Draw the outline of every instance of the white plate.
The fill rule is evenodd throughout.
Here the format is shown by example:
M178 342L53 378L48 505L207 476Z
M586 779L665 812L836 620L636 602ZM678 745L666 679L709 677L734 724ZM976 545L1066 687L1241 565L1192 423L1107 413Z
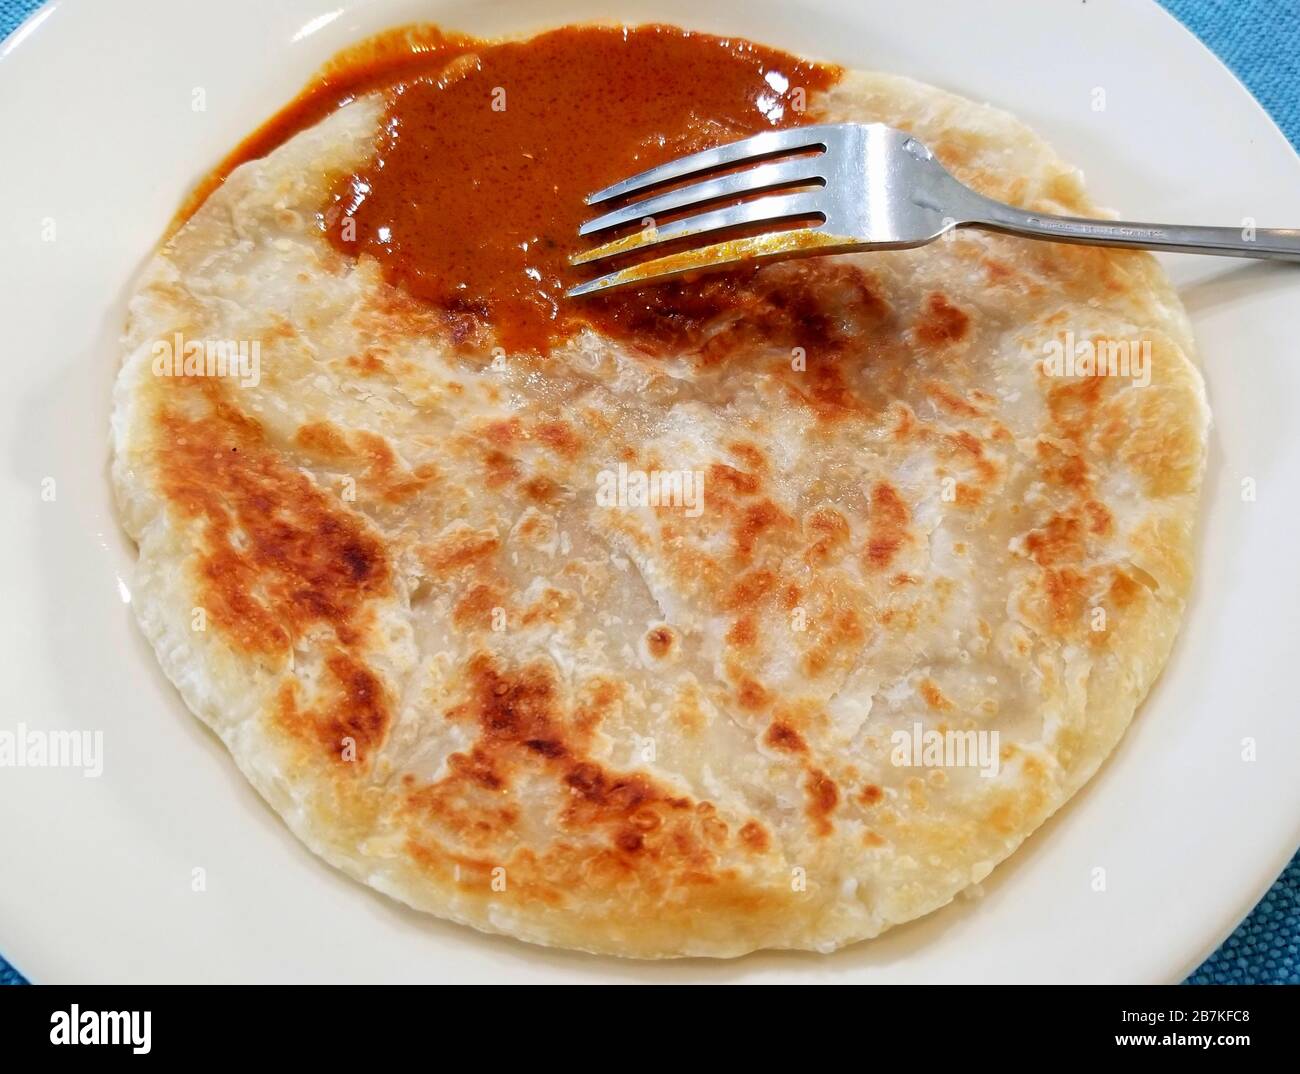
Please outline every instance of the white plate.
M0 726L103 730L105 769L98 780L67 769L0 768L0 950L36 981L813 981L1174 981L1192 969L1252 906L1300 843L1300 727L1291 677L1298 654L1300 371L1295 346L1300 270L1206 258L1166 258L1195 324L1216 417L1194 603L1170 665L1115 755L1086 790L993 875L980 899L964 899L924 920L835 955L761 954L733 962L637 963L548 951L416 915L342 876L308 853L247 785L216 739L188 714L133 625L124 583L133 553L116 525L106 478L108 401L126 290L186 189L203 171L299 88L321 61L365 34L421 18L481 34L514 32L585 19L659 20L747 36L849 65L904 73L1013 110L1084 168L1099 200L1141 220L1300 226L1300 162L1259 107L1219 63L1154 3L1111 0L961 4L932 0L774 0L607 2L596 0L379 0L61 1L43 9L1 49L0 302L3 526L0 530ZM206 869L207 891L191 891L192 869ZM1242 501L1245 478L1256 481L1256 501ZM1094 891L1094 868L1106 869L1106 891ZM206 93L206 112L191 108L197 87ZM1256 760L1242 760L1245 738L1256 742ZM52 476L55 500L40 496Z

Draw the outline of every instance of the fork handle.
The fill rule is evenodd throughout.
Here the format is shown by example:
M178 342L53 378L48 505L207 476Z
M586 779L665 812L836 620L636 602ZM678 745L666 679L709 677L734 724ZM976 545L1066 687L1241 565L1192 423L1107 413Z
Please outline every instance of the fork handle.
M1300 262L1300 230L1188 226L1099 220L1030 212L980 196L965 224L1020 236L1064 243L1292 261Z

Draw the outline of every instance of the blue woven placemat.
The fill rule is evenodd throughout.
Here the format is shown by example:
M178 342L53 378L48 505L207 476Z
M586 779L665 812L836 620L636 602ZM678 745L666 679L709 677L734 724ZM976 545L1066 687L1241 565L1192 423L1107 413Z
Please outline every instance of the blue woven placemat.
M1300 0L1159 0L1231 68L1269 112L1293 145L1300 150ZM1300 983L1300 852L1236 932L1187 980L1192 984ZM38 0L0 0L0 40L12 32L39 5ZM26 980L0 955L0 984L24 984ZM21 928L19 923L0 922L0 932Z

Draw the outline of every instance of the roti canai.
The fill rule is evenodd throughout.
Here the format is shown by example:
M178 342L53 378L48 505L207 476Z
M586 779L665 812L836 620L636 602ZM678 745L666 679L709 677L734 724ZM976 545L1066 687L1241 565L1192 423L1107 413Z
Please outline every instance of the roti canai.
M584 193L680 153L791 122L879 121L915 132L957 176L988 195L1040 210L1095 216L1076 171L1010 115L904 78L830 68L747 43L670 30L584 27L494 44L410 29L339 61L300 103L253 141L158 251L134 291L113 408L113 479L124 524L140 548L131 604L168 677L300 840L351 876L422 911L534 942L630 956L734 956L764 946L832 950L933 910L985 877L1097 770L1162 668L1184 609L1208 418L1185 315L1152 257L964 231L922 249L748 266L583 303L563 300Z

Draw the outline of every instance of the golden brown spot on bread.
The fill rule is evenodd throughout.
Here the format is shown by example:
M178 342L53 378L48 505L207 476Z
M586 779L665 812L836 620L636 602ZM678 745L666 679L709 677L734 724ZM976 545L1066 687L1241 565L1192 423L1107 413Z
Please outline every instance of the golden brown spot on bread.
M544 588L538 598L524 609L520 617L520 626L524 628L532 627L542 623L558 626L573 620L578 606L577 596L568 591L549 586Z
M856 660L866 636L866 630L862 616L855 607L832 592L830 596L831 604L816 615L813 622L812 641L800 658L800 667L806 677L816 679L836 667L843 671L847 670Z
M1046 772L1041 761L1031 756L1026 756L1021 763L1025 779L1023 786L1014 792L1008 791L1003 794L1000 801L989 810L985 821L999 834L1009 834L1016 831L1023 831L1027 819L1039 814L1048 798ZM1010 759L1004 754L1004 762Z
M663 659L670 655L676 645L677 637L672 628L666 625L659 625L648 631L646 635L646 646L651 655L657 659Z
M754 494L762 487L759 479L753 475L726 465L714 463L710 466L707 475L707 479L716 486L720 486L739 496L749 496Z
M478 564L493 557L501 545L500 537L494 527L477 530L463 524L453 529L432 543L421 547L419 551L422 562L436 574L443 575L462 568Z
M951 712L955 710L955 706L948 700L934 681L928 678L921 681L919 688L921 694L926 703L931 709L941 712Z
M745 823L740 829L739 834L742 844L750 850L756 852L762 852L767 850L770 844L770 839L765 829L757 822L752 820Z
M1051 419L1063 435L1075 439L1082 437L1093 423L1095 413L1100 401L1105 378L1098 376L1088 378L1062 381L1053 385L1045 395Z
M905 442L918 432L919 425L914 412L910 407L903 403L897 402L890 408L895 420L892 432L893 438L900 442Z
M982 484L991 484L998 475L998 468L985 454L983 446L978 438L973 434L965 430L945 436L945 443L952 455L959 457L974 468Z
M527 498L537 503L547 504L553 502L557 497L560 491L560 485L550 478L543 475L537 475L526 480L520 486Z
M526 740L558 740L558 689L552 672L542 663L528 665L508 675L499 671L491 657L481 652L471 657L466 669L471 686L470 700L448 714L457 720L468 715L476 720L483 732L483 747L487 752L501 744L519 743Z
M326 421L305 423L295 432L294 445L311 457L335 463L365 468L364 489L373 491L386 502L397 503L419 492L433 482L438 473L434 464L426 463L411 472L403 468L391 446L385 438L366 430L356 430L350 433Z
M759 683L750 677L744 677L737 686L737 699L741 707L749 711L755 711L764 708L770 701L769 692Z
M1014 277L1016 273L1014 269L1004 263L993 258L985 258L982 262L987 278L991 284L1003 283Z
M534 738L525 740L523 744L530 751L552 759L560 758L566 756L567 750L563 743L554 739Z
M890 314L878 280L856 265L821 259L758 266L748 265L691 279L666 281L648 290L641 302L623 300L610 310L597 302L590 311L594 325L604 333L633 340L638 349L650 357L693 355L703 369L750 357L766 349L803 350L807 369L792 373L788 362L783 364L793 386L811 373L824 381L806 399L836 406L850 402L833 363L821 362L821 373L815 372L818 361L832 356Z
M419 465L407 476L393 475L383 484L380 490L383 499L390 503L399 503L420 492L434 483L438 477L437 468L431 462Z
M830 818L839 803L839 790L836 784L825 772L818 769L810 769L804 784L808 797L807 814L819 836L827 836L834 830Z
M809 360L804 371L794 375L798 379L788 380L792 397L809 408L821 422L828 422L843 419L856 410L861 409L864 405L845 377L838 353L833 352L824 355L820 354Z
M793 521L768 498L745 509L735 530L735 543L737 554L743 559L750 557L761 537L775 529L793 527Z
M345 435L338 427L323 421L308 423L300 426L295 435L295 443L316 457L326 459L340 459L350 456L351 450Z
M382 358L371 349L368 349L360 355L354 355L347 358L346 363L350 369L363 375L374 375L384 372L386 367Z
M704 729L708 722L708 716L701 701L701 694L698 686L692 683L684 686L678 693L671 707L671 719L689 735L695 735Z
M540 543L550 540L556 532L556 524L554 518L529 509L516 525L515 534L526 543Z
M1085 492L1091 487L1091 480L1086 462L1080 454L1041 438L1036 445L1036 454L1046 479L1050 482L1077 493Z
M615 776L594 762L581 761L569 767L562 779L581 805L576 814L581 817L585 826L606 813L620 817L641 812L655 805L661 805L670 810L683 810L691 808L691 800L680 797L665 797L648 778L639 774Z
M590 755L590 745L602 718L619 703L623 685L605 678L586 683L576 704L568 702L550 664L540 661L520 667L508 667L486 652L478 652L465 664L469 686L464 700L448 713L448 718L478 725L479 740L440 782L409 792L407 801L423 822L453 829L463 841L494 850L498 863L505 863L511 875L510 898L533 898L535 885L588 885L622 891L630 880L651 893L684 884L715 886L726 879L716 871L716 850L732 840L731 830L712 803L674 794L643 773L616 773ZM565 799L556 821L556 838L547 849L517 849L514 823L500 803L524 769L554 779ZM766 833L755 821L745 821L733 838L750 853L762 852L769 845ZM440 867L431 857L429 869Z
M789 753L806 753L808 748L803 738L795 728L786 722L776 720L769 727L764 736L764 742L773 749Z
M728 610L751 610L767 595L775 589L778 579L772 571L764 569L757 569L744 574L732 584L726 596L723 607Z
M188 418L164 407L158 419L165 434L157 455L163 494L184 517L203 520L202 548L198 563L198 602L231 646L253 653L283 653L310 627L326 623L346 645L352 642L358 613L368 601L390 592L389 567L383 546L360 517L349 512L266 445L259 425L219 399L212 388L204 389L213 410L206 417Z
M484 463L487 474L486 483L489 488L496 489L508 484L518 477L520 473L520 467L517 459L502 451L493 448L484 454Z
M942 409L955 416L963 418L975 418L981 415L981 410L959 395L948 386L937 380L929 380L923 386L927 395L931 399Z
M490 443L501 448L505 448L524 439L522 422L517 418L489 421L482 431L483 438Z
M614 713L624 694L625 688L624 684L605 677L599 677L586 683L577 700L574 715L574 726L587 735L592 733L597 729Z
M481 749L476 748L467 753L452 753L447 760L448 768L454 774L484 789L491 791L502 790L507 784L497 772L492 761Z
M873 784L867 784L861 791L858 796L858 801L865 806L874 806L884 799L884 794L883 789L877 785Z
M1043 581L1054 626L1060 632L1067 633L1080 629L1087 600L1089 585L1087 577L1077 570L1070 568L1060 569L1048 569L1043 572Z
M689 801L660 793L647 778L637 775L616 778L585 756L588 741L622 695L622 685L603 678L590 681L572 709L564 700L553 669L540 661L507 670L490 653L478 652L469 659L465 671L470 684L467 699L448 712L448 719L474 721L481 730L476 748L491 764L500 779L525 758L560 767L557 776L588 803L619 813L621 817L643 805L666 801L683 809ZM642 816L639 827L648 828Z
M634 813L629 819L630 824L639 831L646 832L653 832L663 827L663 819L658 813L651 809L645 809ZM699 803L703 806L707 803Z
M331 674L342 689L342 697L330 717L330 729L337 742L346 737L356 741L359 755L368 753L371 748L378 745L387 729L389 717L387 712L382 684L368 667L346 652L335 652L328 657L326 663Z
M935 347L944 346L960 341L968 334L970 317L940 292L927 295L923 306L922 315L913 327L912 331L915 339L922 344Z
M960 171L976 157L981 149L975 132L958 129L945 130L942 135L936 139L930 140L931 147L935 155L949 170Z
M367 460L375 471L384 475L390 474L397 465L397 457L392 447L384 437L363 429L354 431L353 436L358 448L358 452Z
M871 494L866 562L870 570L883 570L888 569L897 553L909 535L910 512L896 489L887 482L881 481L874 484Z
M754 615L743 615L735 621L726 634L725 639L728 644L735 647L745 649L752 648L757 641L757 625Z
M275 316L267 326L258 332L254 333L254 337L265 343L269 343L292 340L298 338L299 334L298 330L292 322L281 316Z
M1127 433L1120 452L1124 462L1143 478L1144 490L1149 496L1164 497L1184 494L1195 488L1200 478L1203 456L1198 423L1190 417L1184 404L1176 395L1154 390L1140 390L1125 393L1123 411Z
M767 468L766 458L763 452L753 444L738 441L727 444L728 450L747 466L752 471L764 472Z
M850 537L849 523L840 512L826 505L815 510L808 515L804 524L805 533L812 541L805 553L805 561L812 567L823 566L835 560L848 544Z
M1083 505L1088 521L1088 528L1091 533L1101 536L1109 535L1113 528L1113 516L1110 510L1102 503L1096 500L1089 500Z
M1116 570L1108 591L1111 600L1117 608L1123 609L1129 607L1144 591L1142 584L1135 580L1128 574L1121 570Z
M540 441L565 458L572 459L577 456L584 442L582 437L566 422L559 420L540 422L535 429L536 436Z
M1078 563L1084 556L1083 528L1078 518L1071 515L1054 514L1048 521L1046 525L1027 534L1025 538L1025 547L1038 566L1047 567L1063 563Z
M326 675L322 686L320 703L306 710L300 707L298 689L294 683L285 683L276 700L275 719L292 737L317 743L323 755L342 767L363 766L382 743L391 721L388 697L381 682L368 666L343 649L333 649L325 658Z
M995 418L990 418L988 422L989 430L989 438L991 442L1000 443L1009 445L1015 442L1015 436L1004 423ZM984 405L991 405L993 401L986 398L987 393L977 390L972 392L970 396Z
M495 586L485 583L475 583L455 605L452 616L453 622L461 630L484 630L490 628L493 608L504 607L504 594Z

